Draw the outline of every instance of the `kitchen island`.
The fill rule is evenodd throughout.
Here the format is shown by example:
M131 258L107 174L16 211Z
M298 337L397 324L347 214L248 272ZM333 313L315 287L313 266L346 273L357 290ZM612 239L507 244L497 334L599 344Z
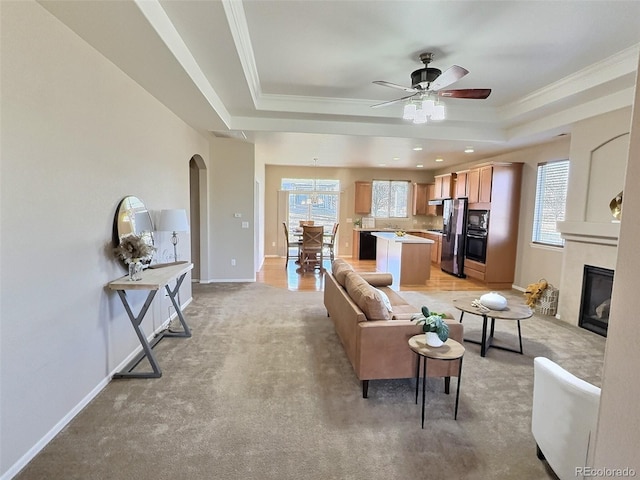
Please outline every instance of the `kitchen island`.
M401 236L391 232L375 232L371 234L377 237L376 252L376 270L380 272L390 272L393 276L393 283L391 287L398 290L401 285L424 285L430 277L431 261L431 248L434 243L433 240L408 234Z

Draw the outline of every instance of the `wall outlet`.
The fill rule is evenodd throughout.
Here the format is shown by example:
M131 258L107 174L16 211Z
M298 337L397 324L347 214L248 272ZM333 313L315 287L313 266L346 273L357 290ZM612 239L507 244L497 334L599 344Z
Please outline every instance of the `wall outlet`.
M352 223L352 218L346 218L346 223Z
M272 242L272 247L275 247L276 246L276 242Z
M349 247L349 243L347 242L345 242L345 247Z
M231 259L231 264L232 266L236 266L236 259Z

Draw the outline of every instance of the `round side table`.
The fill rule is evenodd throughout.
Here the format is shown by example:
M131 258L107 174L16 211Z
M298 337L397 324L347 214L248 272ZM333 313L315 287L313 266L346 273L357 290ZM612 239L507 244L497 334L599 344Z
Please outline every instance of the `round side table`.
M420 372L420 360L422 359L423 378L422 387L422 428L424 428L425 400L425 388L427 373L427 359L434 359L448 361L460 360L459 366L454 415L454 419L457 419L459 397L463 356L465 352L465 348L458 342L450 338L440 347L432 347L426 344L426 339L425 334L418 334L409 339L408 344L412 351L418 355L417 369L416 374L416 403L417 403Z

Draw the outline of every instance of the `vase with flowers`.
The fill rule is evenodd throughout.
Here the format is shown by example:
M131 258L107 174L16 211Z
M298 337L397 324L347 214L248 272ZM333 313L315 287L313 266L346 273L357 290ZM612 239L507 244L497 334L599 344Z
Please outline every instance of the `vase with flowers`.
M423 306L420 314L413 315L411 318L412 321L416 321L416 325L422 325L423 331L425 334L426 344L433 347L438 347L442 346L449 336L449 328L447 324L443 319L446 314L432 312L425 306Z
M128 265L129 271L129 281L138 281L142 279L143 262L149 262L152 258L155 248L151 245L141 236L130 234L120 238L120 243L114 250L116 256L122 260Z

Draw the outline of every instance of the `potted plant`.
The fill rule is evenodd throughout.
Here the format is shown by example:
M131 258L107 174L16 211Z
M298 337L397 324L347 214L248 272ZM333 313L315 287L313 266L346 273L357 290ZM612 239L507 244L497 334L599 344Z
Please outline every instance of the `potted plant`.
M430 312L426 306L422 306L421 313L412 316L411 320L416 322L417 325L421 325L426 337L426 344L433 347L437 347L442 346L444 342L448 339L449 333L449 328L447 324L443 319L446 314L442 313Z

